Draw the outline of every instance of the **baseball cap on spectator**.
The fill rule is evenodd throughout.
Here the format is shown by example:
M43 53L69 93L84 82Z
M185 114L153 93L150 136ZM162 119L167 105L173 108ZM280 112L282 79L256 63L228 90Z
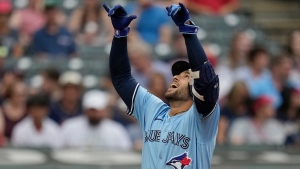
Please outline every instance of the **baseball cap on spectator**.
M85 110L90 109L102 110L106 108L108 106L109 102L109 94L103 91L97 90L91 90L87 92L86 92L83 97L83 107Z
M262 95L258 97L254 102L252 106L254 112L255 112L264 106L271 104L275 103L274 102L274 101L270 96L264 95Z
M10 0L0 0L0 14L6 14L4 15L10 14L12 10L12 6Z
M68 84L81 86L82 84L82 77L78 72L72 71L66 71L68 72L64 72L60 77L59 80L59 84L62 86L64 86Z

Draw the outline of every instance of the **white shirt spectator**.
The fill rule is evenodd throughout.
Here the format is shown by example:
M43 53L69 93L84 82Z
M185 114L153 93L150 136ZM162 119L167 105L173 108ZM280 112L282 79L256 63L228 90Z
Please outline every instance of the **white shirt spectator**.
M44 119L42 124L42 128L39 130L35 128L32 118L28 116L20 122L18 123L14 129L12 134L12 138L11 142L13 146L20 147L42 147L57 148L59 144L59 128L57 124L53 121L51 119L47 118Z
M235 140L240 140L241 144L246 144L250 145L257 144L277 145L281 145L284 143L286 136L285 131L281 123L274 119L270 119L265 122L261 128L258 128L255 124L251 118L240 118L233 122L232 126L230 130L229 135L230 141Z
M300 71L295 68L296 69L292 69L290 74L288 78L289 82L291 82L292 85L297 88L300 88Z
M237 77L239 68L232 68L230 67L228 62L223 63L225 64L220 64L216 69L216 73L219 75L219 79L221 83L220 84L220 91L219 96L221 99L227 96L230 91L232 88L234 84L237 80Z
M79 148L90 149L88 148L97 149L110 149L125 150L129 150L133 147L129 136L125 128L120 124L109 119L103 119L98 125L94 126L90 125L87 118L84 116L80 116L68 120L64 122L62 126L62 130L61 143L63 147L72 148Z

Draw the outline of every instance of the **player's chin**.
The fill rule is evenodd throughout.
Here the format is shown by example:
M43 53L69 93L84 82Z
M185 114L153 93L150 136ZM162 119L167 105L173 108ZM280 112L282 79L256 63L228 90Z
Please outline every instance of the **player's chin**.
M167 98L172 97L175 93L177 89L175 88L169 88L165 94L166 99Z
M176 88L169 88L166 93L166 94L169 93L173 93L178 89Z

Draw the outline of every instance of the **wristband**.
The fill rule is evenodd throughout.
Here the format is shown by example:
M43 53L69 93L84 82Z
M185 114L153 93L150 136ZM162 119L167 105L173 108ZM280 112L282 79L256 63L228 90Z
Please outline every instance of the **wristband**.
M199 27L194 25L185 25L183 26L179 26L179 32L183 34L197 34L197 33L199 29Z
M195 25L195 23L189 19L189 20L187 20L184 24L179 26L179 32L183 34L197 34L199 29L199 27ZM191 24L185 24L189 21L190 21Z
M113 35L117 38L123 37L127 37L130 30L130 27L127 27L122 30L115 30L115 35Z

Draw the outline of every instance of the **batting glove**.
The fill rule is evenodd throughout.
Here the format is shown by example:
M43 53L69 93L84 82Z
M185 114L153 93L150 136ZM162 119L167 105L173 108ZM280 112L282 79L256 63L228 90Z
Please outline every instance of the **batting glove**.
M137 16L133 15L128 16L126 11L125 10L121 5L117 5L112 8L110 8L105 4L103 4L104 9L107 11L109 17L111 17L112 24L115 30L115 37L119 38L122 37L127 37L128 34L130 30L129 24L130 24L132 20L137 18Z
M179 5L173 4L169 7L166 7L167 12L168 10L168 15L169 17L170 15L174 22L179 28L180 33L187 34L195 34L198 32L199 28L199 27L194 24L191 20L190 17L189 12L186 8L182 3L179 3Z

